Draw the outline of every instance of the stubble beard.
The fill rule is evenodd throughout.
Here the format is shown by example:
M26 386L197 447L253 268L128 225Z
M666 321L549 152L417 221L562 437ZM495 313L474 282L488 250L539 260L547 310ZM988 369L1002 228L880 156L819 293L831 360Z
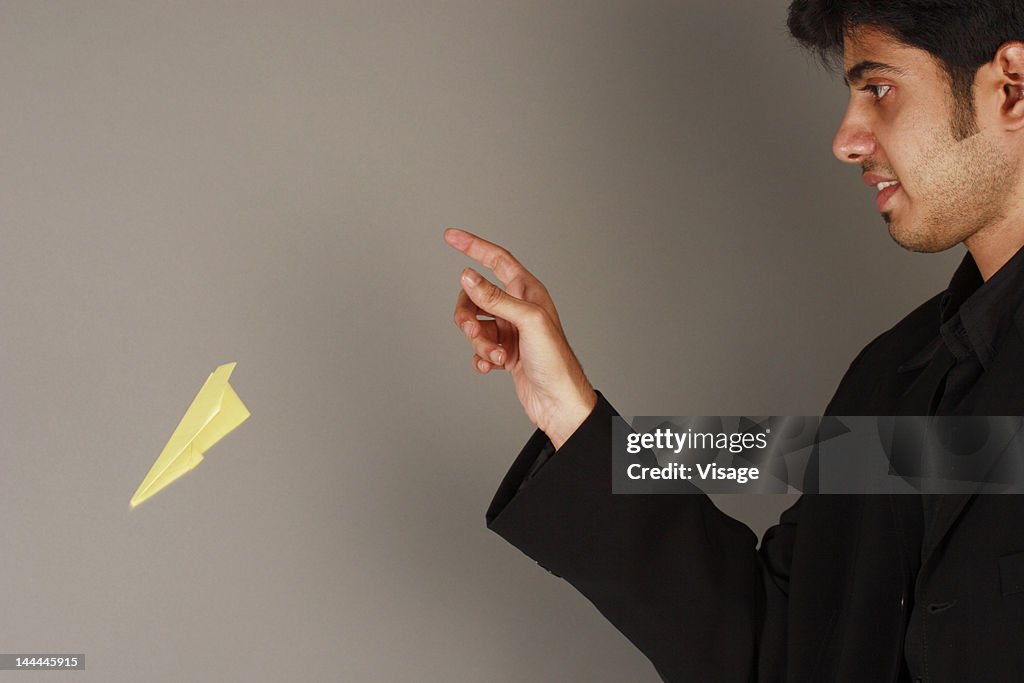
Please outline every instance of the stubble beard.
M913 252L936 253L950 248L990 226L996 225L1006 217L1007 205L1017 180L1020 163L983 135L977 134L956 143L947 137L935 141L927 148L939 151L922 159L906 177L916 191L912 201L924 215L916 219L898 218L891 211L882 213L892 239L902 247Z

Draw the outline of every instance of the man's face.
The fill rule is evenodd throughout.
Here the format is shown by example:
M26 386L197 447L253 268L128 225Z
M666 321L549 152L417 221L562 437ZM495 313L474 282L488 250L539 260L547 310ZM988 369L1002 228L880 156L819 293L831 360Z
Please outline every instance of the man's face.
M833 143L833 151L839 160L860 165L865 181L875 187L880 183L897 183L878 192L876 200L894 240L908 250L933 253L947 249L1004 218L1017 175L1017 164L1005 151L984 117L979 118L975 134L959 141L953 134L953 103L947 74L926 51L901 44L874 28L860 28L845 41L844 68L851 93L848 109Z

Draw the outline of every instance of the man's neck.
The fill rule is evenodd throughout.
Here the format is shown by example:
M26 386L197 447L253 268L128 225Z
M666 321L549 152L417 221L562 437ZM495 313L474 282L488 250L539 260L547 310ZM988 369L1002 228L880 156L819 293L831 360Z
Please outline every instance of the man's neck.
M984 281L988 281L994 274L1014 256L1024 243L1024 230L1019 226L1024 226L1024 221L1019 220L1014 222L1004 221L998 225L978 232L965 239L963 243L971 253L974 260Z

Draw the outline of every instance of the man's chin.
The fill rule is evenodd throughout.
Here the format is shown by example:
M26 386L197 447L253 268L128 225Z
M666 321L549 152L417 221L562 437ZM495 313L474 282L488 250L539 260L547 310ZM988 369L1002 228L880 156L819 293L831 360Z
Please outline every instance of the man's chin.
M886 212L881 215L888 226L888 230L891 237L898 245L909 251L919 253L936 253L944 251L959 243L959 240L948 243L939 240L937 235L929 233L922 234L904 229L900 222L893 221L891 212Z

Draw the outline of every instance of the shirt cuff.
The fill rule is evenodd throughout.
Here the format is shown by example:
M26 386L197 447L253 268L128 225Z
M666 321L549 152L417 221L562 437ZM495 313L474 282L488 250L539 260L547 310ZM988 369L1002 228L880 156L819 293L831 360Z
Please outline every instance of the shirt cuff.
M525 445L504 477L486 513L486 520L489 526L518 492L528 486L534 478L538 477L544 467L557 453L551 441L543 431L537 429ZM606 440L611 417L619 414L607 401L601 392L595 390L597 401L591 412L585 420L562 446L562 451L570 450L578 443L592 444L597 438Z

